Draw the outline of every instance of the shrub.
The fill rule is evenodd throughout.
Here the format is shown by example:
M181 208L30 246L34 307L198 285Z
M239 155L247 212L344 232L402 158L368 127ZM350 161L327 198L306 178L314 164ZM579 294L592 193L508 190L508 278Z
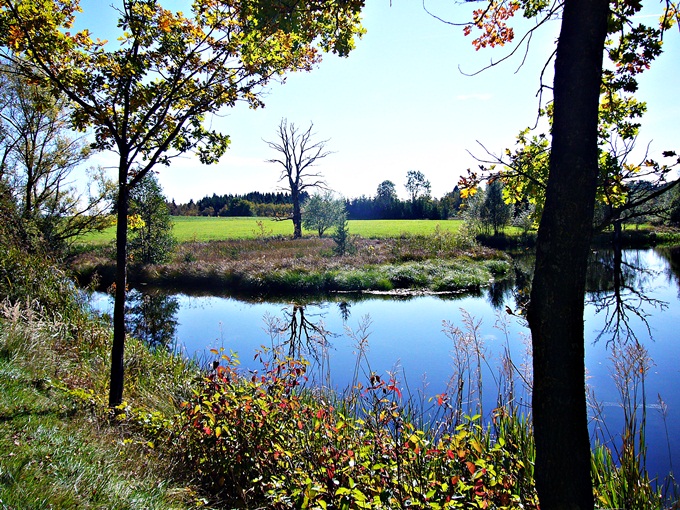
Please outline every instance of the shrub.
M173 226L166 200L155 175L151 173L146 175L132 191L130 197L130 215L136 215L141 221L130 228L128 243L129 256L136 262L144 264L156 264L165 262L169 260L176 246L176 241L172 233Z
M334 199L332 192L328 191L323 194L315 194L308 198L303 205L303 216L302 225L305 229L316 230L319 236L322 237L325 231L337 224L344 219L346 219L345 202L343 199Z
M336 225L336 231L332 237L336 244L333 251L336 255L341 256L348 254L353 254L357 251L355 242L351 237L349 233L348 221L345 214L338 221Z
M198 475L211 486L213 491L230 504L246 507L265 506L272 508L399 508L407 506L435 508L485 508L489 506L517 506L521 501L525 508L537 508L532 478L530 441L515 439L517 416L497 412L493 428L482 428L476 416L450 430L433 427L427 431L419 429L410 421L411 411L405 406L397 380L370 373L366 385L359 384L344 401L304 388L306 363L283 357L275 351L264 351L259 356L265 369L246 377L237 370L237 359L221 354L225 365L218 361L183 407L175 425L178 447ZM435 398L438 408L445 411L448 399L444 394ZM521 431L529 429L523 422Z

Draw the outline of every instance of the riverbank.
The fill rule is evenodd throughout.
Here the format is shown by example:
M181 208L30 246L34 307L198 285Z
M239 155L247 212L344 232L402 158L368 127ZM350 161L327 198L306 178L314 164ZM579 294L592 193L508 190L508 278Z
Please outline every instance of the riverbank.
M479 289L512 276L512 264L506 250L532 249L536 234L513 234L496 236L479 236L475 243L465 239L456 223L456 228L449 230L436 227L427 235L404 234L378 238L354 237L352 254L337 256L334 252L335 243L332 239L309 236L296 240L280 236L181 242L167 264L141 265L130 262L127 281L133 287L154 287L179 291L259 297L283 296L297 294L326 294L336 292L452 293ZM114 248L110 245L89 245L70 258L68 264L81 285L95 284L100 291L108 288L115 279ZM680 244L680 231L646 228L627 228L622 231L621 246L628 248L643 248L665 244ZM612 247L612 232L606 230L595 237L593 247Z
M89 312L87 303L62 271L37 257L4 245L0 254L0 279L11 284L0 287L0 451L0 509L70 508L153 508L160 510L199 507L202 500L200 487L193 483L191 476L181 474L181 460L166 456L154 443L155 439L139 423L113 419L106 408L110 343L110 326ZM172 416L200 373L196 366L163 350L153 351L137 339L129 338L126 347L126 398L136 406L164 416Z
M309 237L301 239L269 238L253 240L233 240L181 243L169 263L160 265L130 265L128 280L133 287L144 285L167 288L210 291L225 294L275 295L280 294L377 291L384 292L407 289L417 291L450 292L478 289L510 275L511 266L509 257L501 252L480 246L461 248L450 233L441 232L430 236L408 236L386 239L355 238L353 254L338 256L333 253L334 241L327 238ZM71 259L70 266L82 285L97 280L99 288L106 288L114 281L115 267L110 247L82 253Z

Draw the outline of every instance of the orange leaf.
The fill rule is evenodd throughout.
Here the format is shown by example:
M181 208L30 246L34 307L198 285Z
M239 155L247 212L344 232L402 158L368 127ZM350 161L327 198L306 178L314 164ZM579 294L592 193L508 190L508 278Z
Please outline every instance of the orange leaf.
M470 474L474 474L476 470L476 466L473 462L469 461L467 461L466 464L467 467L470 473Z

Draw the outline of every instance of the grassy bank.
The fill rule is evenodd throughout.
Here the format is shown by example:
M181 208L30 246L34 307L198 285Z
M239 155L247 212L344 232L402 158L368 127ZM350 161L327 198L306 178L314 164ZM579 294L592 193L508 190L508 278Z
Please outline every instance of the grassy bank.
M172 476L177 464L170 458L161 458L138 426L112 422L101 404L106 396L110 332L107 325L90 315L83 301L63 272L45 263L42 259L10 248L0 254L0 278L11 283L0 290L0 450L0 507L4 509L93 508L129 509L145 508L166 509L191 507L198 497L190 479ZM127 354L127 395L141 406L171 414L178 402L188 394L188 388L197 373L186 361L173 358L166 352L151 353L145 345L130 338Z
M133 285L141 283L178 288L210 290L214 292L255 294L316 293L343 291L392 291L398 289L423 289L439 292L449 292L483 287L510 274L509 259L499 252L481 247L465 246L453 233L435 227L434 233L427 236L401 236L385 239L355 238L352 255L336 256L333 251L335 242L329 238L307 237L302 239L274 238L181 243L168 264L130 267L130 281ZM82 281L90 281L96 274L105 288L113 281L114 269L112 248L83 253L71 262Z
M282 222L249 218L175 218L178 237L182 240L169 263L144 267L130 264L129 280L132 285L150 285L181 290L257 296L312 293L418 290L437 292L454 292L479 289L494 281L510 276L511 267L508 258L500 250L533 246L534 236L513 232L499 236L478 236L476 244L457 221L438 222L420 221L369 221L353 223L353 227L363 231L364 235L353 237L353 251L341 257L334 254L335 242L331 239L309 235L295 241L289 236L277 236L265 230L265 225L282 226ZM111 284L115 275L113 244L92 245L70 260L71 266L81 281L87 283L97 278L104 289ZM680 241L680 235L674 231L629 228L623 231L625 247L640 247ZM611 232L604 232L596 238L594 246L612 246ZM418 234L406 234L406 229Z

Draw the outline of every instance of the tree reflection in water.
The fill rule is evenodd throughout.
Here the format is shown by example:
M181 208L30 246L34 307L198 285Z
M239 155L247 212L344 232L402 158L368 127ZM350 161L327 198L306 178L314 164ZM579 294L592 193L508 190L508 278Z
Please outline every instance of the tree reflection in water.
M174 296L159 292L141 292L137 290L133 290L128 293L126 304L126 327L127 333L144 341L153 349L161 348L170 349L173 343L178 322L176 316L179 309L178 299Z
M342 301L338 303L339 312L342 319L343 323L346 323L349 319L351 315L351 310L350 312L351 305L352 304L346 301Z
M646 331L651 339L652 334L648 321L653 312L666 310L667 302L651 297L653 281L661 273L657 270L649 267L638 250L608 249L593 250L589 261L586 285L587 304L594 306L596 314L605 313L604 323L595 341L606 337L608 342L624 343L628 341L637 342L641 330ZM518 315L522 315L527 306L531 288L533 256L528 254L523 254L513 257L514 281L499 282L492 284L488 290L487 299L497 310L510 295L514 298L516 310L509 310ZM668 248L655 251L669 261L669 278L680 278L680 248Z
M659 248L655 251L668 262L666 270L666 276L669 282L670 281L674 280L678 282L678 296L680 299L680 246L673 247L667 247Z
M266 314L264 319L267 331L270 337L273 349L278 349L288 358L298 360L305 359L317 365L313 373L319 374L322 383L330 385L330 375L329 352L331 346L329 339L338 335L326 330L323 320L323 314L306 314L306 308L309 304L291 303L290 308L283 309L282 317L276 317ZM349 316L348 308L346 308L347 316Z
M531 290L531 281L533 277L533 271L535 256L531 253L513 254L512 267L513 277L492 282L486 291L487 296L487 300L495 310L499 310L505 305L506 309L510 309L508 303L511 297L515 303L515 309L511 311L513 315L523 315L528 305L528 301Z
M631 341L638 342L636 331L640 329L638 321L652 339L652 334L648 321L652 309L662 311L669 305L661 300L650 297L650 286L655 278L661 273L657 270L649 268L641 258L639 251L628 250L624 252L619 248L611 250L597 250L592 252L587 275L587 289L588 303L594 305L596 313L605 313L604 325L596 338L596 342L606 336L608 343L622 344Z

